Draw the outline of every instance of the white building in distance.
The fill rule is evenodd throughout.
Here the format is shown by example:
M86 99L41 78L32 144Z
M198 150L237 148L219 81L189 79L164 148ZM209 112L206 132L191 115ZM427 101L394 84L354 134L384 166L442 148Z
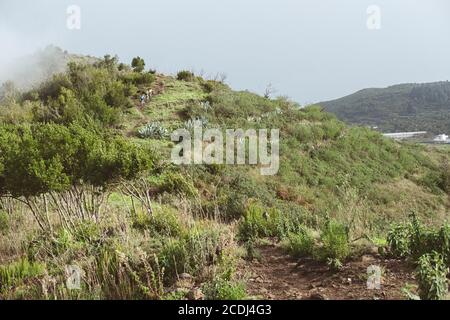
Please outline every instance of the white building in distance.
M391 133L387 133L383 134L383 136L397 140L409 139L417 136L421 136L427 134L427 132L423 131L419 131L421 132L407 132Z
M449 136L445 134L443 134L436 136L433 140L434 142L438 142L445 143L450 142L449 137Z

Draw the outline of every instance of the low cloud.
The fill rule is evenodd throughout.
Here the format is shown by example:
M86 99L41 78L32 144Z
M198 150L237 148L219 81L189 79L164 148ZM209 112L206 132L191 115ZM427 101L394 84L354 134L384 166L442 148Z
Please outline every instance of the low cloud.
M47 45L44 39L37 40L35 39L30 39L1 25L0 26L0 38L2 50L0 50L0 84L6 81L13 81L18 88L23 89L28 89L38 84L42 81L46 79L54 73L63 71L66 65L66 54L60 49L56 47Z

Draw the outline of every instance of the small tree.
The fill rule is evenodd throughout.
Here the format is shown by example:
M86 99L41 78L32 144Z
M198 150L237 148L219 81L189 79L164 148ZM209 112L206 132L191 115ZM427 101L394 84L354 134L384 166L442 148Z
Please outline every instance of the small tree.
M123 138L104 133L100 129L92 128L87 129L80 125L73 124L68 127L54 124L40 124L38 125L0 126L0 196L13 198L26 204L30 209L40 227L45 231L51 231L52 227L49 217L49 204L54 205L62 224L69 229L79 221L90 219L98 220L101 206L107 194L110 185L126 179L133 179L141 172L151 167L151 155Z
M142 58L138 56L138 57L133 58L131 65L132 65L134 71L140 73L144 70L145 66L145 62Z

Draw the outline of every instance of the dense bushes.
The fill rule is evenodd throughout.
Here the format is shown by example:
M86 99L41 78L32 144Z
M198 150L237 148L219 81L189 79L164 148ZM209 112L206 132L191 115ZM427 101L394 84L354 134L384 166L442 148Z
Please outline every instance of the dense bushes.
M324 260L331 259L342 261L346 259L350 253L349 239L348 232L348 228L342 224L334 220L329 220L323 228L321 232L320 239L322 243L322 246L318 253L318 257Z
M140 73L126 73L120 76L120 79L124 81L125 83L129 85L129 89L128 94L132 96L135 92L133 85L150 85L154 82L155 78L154 74L153 74L149 72L142 72Z
M447 277L449 270L442 255L434 251L430 253L422 255L419 259L418 264L418 271L417 269L419 288L419 295L422 300L441 300L445 299L448 293L448 286Z
M206 284L203 288L206 300L244 300L247 296L244 283L240 282L234 281L227 276L219 275L210 282Z
M240 92L235 92L228 90L216 90L209 94L208 101L213 107L210 113L211 118L219 122L227 121L231 124L248 125L246 119L252 119L257 123L263 123L268 120L275 118L277 107L280 105L275 101L269 100L252 93L246 91Z
M421 299L432 300L440 300L445 298L448 292L447 276L449 272L448 267L450 263L450 227L447 223L438 229L427 228L412 214L409 222L405 224L393 226L388 235L388 244L390 252L393 256L412 259L413 262L417 264L417 274L419 286L419 295Z
M155 210L152 215L139 211L135 213L132 217L133 221L133 226L138 229L142 230L146 230L150 231L152 235L161 235L174 238L179 237L185 231L179 221L179 217L175 211L164 207L159 210Z
M120 70L116 59L107 56L97 64L69 63L67 73L54 75L51 79L44 83L37 89L23 95L23 100L38 101L43 103L35 105L32 112L35 121L42 122L53 122L67 124L89 116L107 126L115 125L119 122L122 112L133 106L131 99L137 92L137 86L144 85L150 85L156 77L148 72L134 72L124 69ZM135 68L140 69L142 64L138 61Z
M196 78L195 77L193 73L189 71L184 70L179 72L178 72L177 76L177 80L184 81L192 81Z
M299 232L289 234L283 244L284 249L292 256L296 258L300 258L305 257L312 256L314 252L315 240L310 230L305 228Z
M5 291L10 287L20 285L22 281L27 280L25 279L41 276L45 271L45 265L40 263L30 262L25 258L19 260L11 263L7 265L0 265L0 291Z
M40 99L46 103L39 109L34 109L34 116L36 121L45 122L69 123L84 115L88 115L108 126L118 122L121 108L126 108L130 106L130 103L125 95L127 90L123 84L114 77L108 69L99 68L89 65L82 65L70 64L68 74L66 75L58 75L40 88L38 92Z
M389 232L387 238L390 251L393 255L401 257L410 257L414 260L425 254L435 251L442 255L448 264L450 261L450 226L446 223L437 230L424 226L413 213L409 222L405 224L398 224L393 226Z
M313 230L305 227L300 227L298 232L289 234L283 242L283 246L286 251L293 256L298 258L303 257L311 257L316 260L322 262L326 262L332 270L339 269L351 253L350 243L348 235L348 228L342 224L334 220L328 220L320 231L318 236L316 236Z
M238 238L243 241L253 244L258 238L271 237L277 237L282 243L287 252L296 257L312 256L315 260L326 262L333 267L341 264L351 253L348 231L348 227L332 219L327 220L316 237L314 231L304 226L300 216L286 215L275 209L265 210L261 207L255 204L251 204L243 217L238 224Z
M151 155L120 137L115 137L99 131L89 130L76 123L68 127L51 124L40 125L6 126L0 127L0 192L16 196L33 196L51 191L63 191L71 186L82 182L98 186L104 186L113 181L122 178L131 179L151 165Z
M51 201L56 207L62 221L68 228L74 224L73 218L77 217L82 220L92 218L98 219L102 198L102 194L113 183L123 179L133 179L141 172L150 168L152 163L152 154L118 136L114 136L94 127L87 129L79 124L73 124L68 127L54 124L37 124L31 125L11 126L13 125L0 126L0 196L12 197L26 203L29 207L40 227L50 232L52 228L48 213L48 199L45 194L50 194Z
M396 256L401 257L407 257L410 253L411 250L410 245L410 228L405 225L400 224L393 226L389 232L387 237L387 241L389 245L391 253Z
M265 210L262 206L253 203L249 205L245 213L238 226L238 239L245 241L254 240L258 238L267 237L276 237L281 239L289 234L302 231L301 216L293 214L284 214L275 208Z
M164 268L166 276L170 279L175 279L178 274L187 273L198 277L208 266L216 264L221 257L224 244L221 235L214 229L195 228L186 232L180 237L168 241L163 247L159 255L159 260Z
M27 249L27 261L22 268L22 263L0 265L0 286L8 284L7 292L0 290L0 298L14 298L18 294L14 290L24 282L23 295L28 298L63 299L179 299L189 297L188 293L197 286L205 292L200 296L209 299L242 299L245 295L244 285L235 278L237 255L232 235L227 227L214 222L196 221L187 215L183 216L173 207L156 205L152 215L125 216L122 211L111 210L109 217L96 223L83 221L72 233L59 226L52 237L38 233L26 239L24 245ZM68 290L65 286L67 276L64 265L77 265L82 273L80 290ZM46 260L46 266L38 262ZM30 277L33 281L22 282Z

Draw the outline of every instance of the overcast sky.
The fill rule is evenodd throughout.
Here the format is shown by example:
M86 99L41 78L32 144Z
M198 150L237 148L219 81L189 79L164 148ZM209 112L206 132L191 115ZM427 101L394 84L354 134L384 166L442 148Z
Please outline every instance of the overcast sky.
M109 53L118 55L122 61L129 62L133 56L139 55L145 58L148 66L162 72L173 73L181 69L203 70L206 74L227 73L227 82L235 89L246 89L261 93L270 82L280 95L286 95L301 103L314 102L340 97L366 87L377 87L406 82L424 82L450 80L450 0L206 0L0 0L0 67L13 56L26 53L52 43L72 52L100 56ZM81 30L69 30L66 26L68 5L78 5L81 10ZM381 30L370 30L367 26L367 7L377 5L381 10Z

